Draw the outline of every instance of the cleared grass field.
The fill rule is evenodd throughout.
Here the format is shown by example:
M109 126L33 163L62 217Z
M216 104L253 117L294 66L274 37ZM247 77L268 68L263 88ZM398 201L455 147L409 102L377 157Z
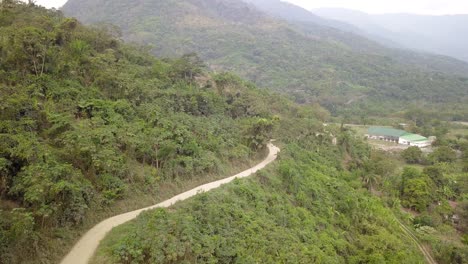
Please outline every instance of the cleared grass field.
M453 128L450 128L449 132L447 135L449 138L454 139L468 138L468 126L463 127L459 126L457 126Z

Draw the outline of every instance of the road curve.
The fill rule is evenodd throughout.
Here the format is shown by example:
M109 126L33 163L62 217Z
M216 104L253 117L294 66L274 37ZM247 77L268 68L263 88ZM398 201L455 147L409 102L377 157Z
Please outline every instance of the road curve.
M200 186L171 198L158 204L145 208L115 216L102 221L91 229L78 241L67 255L61 262L61 264L85 264L89 262L100 242L112 228L116 227L136 218L141 212L157 208L169 207L179 201L182 201L196 195L201 192L206 192L219 187L222 185L230 182L237 178L243 178L251 175L262 169L275 160L280 150L279 148L270 143L268 144L269 154L265 160L253 167L249 169L231 177L206 184Z

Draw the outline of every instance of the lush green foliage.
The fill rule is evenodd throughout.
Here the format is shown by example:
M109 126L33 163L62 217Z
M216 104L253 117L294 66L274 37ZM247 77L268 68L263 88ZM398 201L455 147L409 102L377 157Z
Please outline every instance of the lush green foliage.
M448 162L453 162L456 160L457 156L456 157L456 152L449 147L447 146L443 146L438 148L428 157L435 163Z
M88 29L74 19L65 18L58 12L15 1L1 1L0 8L0 151L0 262L12 263L35 259L33 253L46 255L49 249L42 239L44 235L54 234L50 230L80 226L88 211L106 207L125 196L130 188L156 194L160 185L166 182L183 182L213 174L223 174L226 163L245 161L264 147L282 117L301 110L286 99L258 90L252 85L230 74L209 75L203 62L194 54L188 54L176 59L159 60L152 57L145 50L126 46L116 39L111 28ZM26 246L29 254L17 254ZM22 227L25 233L18 233ZM32 242L35 247L27 247Z
M409 147L409 148L405 150L402 152L402 156L405 160L407 162L411 164L414 163L418 163L421 161L422 157L422 152L420 148L418 147Z
M458 123L441 122L436 116L431 116L425 111L409 114L410 119L387 119L388 123L398 128L398 124L405 123L401 128L427 135L437 135L437 139L432 146L422 150L411 147L404 150L393 150L394 145L390 144L388 151L373 149L368 159L363 160L359 170L359 174L364 184L373 194L381 197L389 207L394 208L396 213L401 215L400 220L411 228L415 234L427 247L431 246L433 255L439 263L466 263L468 249L466 241L467 234L466 207L467 202L468 174L466 169L467 159L468 142L464 135L468 131L468 127ZM368 129L364 126L353 126L346 126L355 129L363 138ZM374 142L368 141L371 145L376 146Z
M466 143L463 139L443 140L437 144L447 144L438 147L430 154L425 153L418 159L414 159L412 154L408 160L408 154L417 151L413 149L408 149L401 154L407 163L420 163L416 165L404 167L402 172L395 169L401 161L397 160L401 156L387 153L385 167L393 163L394 170L386 174L378 174L378 184L374 185L376 190L382 193L383 199L387 201L388 205L397 208L401 205L412 213L411 219L416 232L423 241L431 245L434 255L439 263L467 263L468 255L468 247L466 243L467 225L466 217L467 209L468 174L464 170L465 155L468 148L465 147ZM463 154L460 160L452 147L458 148Z
M136 225L138 230L119 242L111 253L121 261L146 261L145 257L166 261L198 260L204 262L216 259L222 262L245 261L263 257L265 261L287 261L360 262L381 263L420 262L421 258L393 220L393 214L361 187L363 182L370 191L382 186L383 177L393 176L392 164L381 155L371 155L370 148L344 128L323 128L323 122L330 114L318 106L298 107L285 98L256 89L253 85L227 73L209 74L203 61L194 53L171 59L155 59L143 48L127 47L118 40L118 31L111 27L86 28L74 19L65 18L58 12L11 0L0 2L0 192L0 263L54 262L50 239L58 240L80 227L91 211L98 211L128 197L129 189L138 189L155 195L163 184L199 179L207 174L222 174L227 163L247 160L264 146L268 139L276 137L286 144L281 164L251 181L240 181L212 194L202 195L173 212L163 211L145 214ZM442 150L433 155L434 166L443 166L442 175L436 167L404 178L406 184L394 180L399 198L409 206L424 210L442 197L460 199L466 192L466 177L458 166L453 170L439 162L452 161L454 153ZM330 59L331 66L337 64L327 52L330 43L317 41L317 48L325 54L309 65L316 71L310 87L321 87L334 78L335 72L312 67ZM443 75L438 75L440 87L454 87L447 98L463 99L466 94L458 93L459 83ZM264 30L282 28L276 40L282 43L286 36L297 37L297 33L281 24L259 23ZM436 248L440 258L454 259L463 256L450 244ZM287 82L290 72L281 70L277 80L253 76L256 81ZM216 11L229 11L220 15L238 21L240 12L232 12L220 4ZM359 80L362 75L340 70L338 74ZM449 147L463 151L465 162L467 155L463 144L455 143ZM243 71L257 74L263 70L248 66ZM298 70L285 64L272 72L277 75L281 69ZM440 217L448 214L445 206L436 212ZM258 46L271 48L266 37ZM298 81L311 72L298 71ZM248 49L235 43L237 49L248 54ZM258 26L250 15L246 13L244 18ZM218 43L217 47L227 47L226 52L234 47ZM171 229L172 237L160 234ZM459 215L467 215L462 204ZM152 29L157 21L147 21ZM460 229L466 228L466 222L460 222ZM161 10L172 10L170 4ZM267 60L260 65L273 65ZM194 20L204 25L206 20ZM242 58L237 66L245 65ZM253 29L252 34L263 36ZM171 43L184 41L169 39ZM291 46L288 50L301 50Z
M293 143L283 148L279 165L265 172L260 172L251 180L239 180L218 190L202 195L179 205L173 210L160 209L143 214L129 226L124 226L125 233L116 232L109 241L105 242L104 254L112 254L113 259L121 263L185 263L346 263L419 263L423 260L416 248L400 230L398 224L393 220L393 213L384 207L378 198L374 198L366 191L360 188L360 182L356 175L342 169L335 161L341 158L340 146L334 148L327 143L320 143L319 137L311 136L299 146Z
M465 63L430 55L424 56L409 52L401 52L385 48L363 38L315 24L300 25L287 23L265 14L241 1L228 0L138 1L119 0L110 2L102 0L70 0L64 7L64 13L74 16L87 23L105 22L115 24L122 28L124 38L130 41L152 45L156 54L166 56L179 56L183 53L197 51L215 70L224 69L231 70L261 86L290 94L299 102L318 102L335 115L358 114L386 115L416 105L438 110L451 118L460 117L467 120L467 106L468 68ZM455 72L461 76L452 76Z

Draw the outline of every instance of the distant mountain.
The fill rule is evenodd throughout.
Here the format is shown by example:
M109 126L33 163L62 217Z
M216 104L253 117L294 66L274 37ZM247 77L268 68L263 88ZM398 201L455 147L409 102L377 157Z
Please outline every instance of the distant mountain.
M449 56L466 61L468 61L468 15L425 16L423 15L399 14L394 14L374 15L352 10L331 8L333 9L317 9L312 12L326 18L339 20L354 25L374 37L374 39L381 38L386 38L404 47L416 50L429 52Z
M303 8L284 1L276 0L244 0L245 2L250 3L254 5L261 10L265 12L282 18L289 21L311 22L319 25L331 27L345 31L354 32L359 32L360 29L350 24L335 20L322 18Z
M254 5L260 10L277 18L283 19L293 24L307 33L321 36L335 42L341 42L352 48L356 51L362 51L366 53L374 53L390 57L402 63L409 64L414 64L429 70L445 71L450 73L461 74L466 74L466 63L458 62L453 59L421 52L412 52L403 45L386 38L386 34L378 35L369 33L356 26L333 19L329 19L318 16L303 8L281 0L242 0ZM375 30L385 31L385 29L375 26Z
M363 36L372 40L376 40L387 44L388 46L399 47L396 43L391 43L391 41L387 39L369 34L354 25L337 20L325 18L314 14L308 10L287 2L279 0L244 0L244 1L252 4L261 10L276 17L295 23L304 24L313 29L317 25L323 26L340 30L342 35L347 32Z
M185 53L196 52L216 71L234 71L261 86L292 95L300 102L319 103L335 114L349 113L352 109L358 111L364 109L375 114L385 114L403 109L413 104L420 106L428 105L432 108L449 102L453 105L463 105L468 96L468 64L445 57L391 50L355 34L314 22L312 14L308 23L293 22L261 10L257 5L236 0L182 0L178 1L164 0L155 1L147 0L134 1L126 0L70 0L63 8L65 14L74 16L89 24L102 22L114 24L122 28L123 35L126 40L151 45L155 54L162 56L179 56Z

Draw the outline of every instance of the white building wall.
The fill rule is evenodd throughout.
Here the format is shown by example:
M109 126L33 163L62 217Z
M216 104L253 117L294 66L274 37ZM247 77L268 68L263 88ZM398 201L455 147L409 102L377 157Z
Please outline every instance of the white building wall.
M427 147L431 145L431 142L429 140L425 141L420 141L414 142L410 141L400 138L399 140L399 144L412 146L416 146L422 148Z
M412 141L411 146L416 146L422 148L430 146L432 144L428 141L423 141L421 142L415 142L413 143Z

